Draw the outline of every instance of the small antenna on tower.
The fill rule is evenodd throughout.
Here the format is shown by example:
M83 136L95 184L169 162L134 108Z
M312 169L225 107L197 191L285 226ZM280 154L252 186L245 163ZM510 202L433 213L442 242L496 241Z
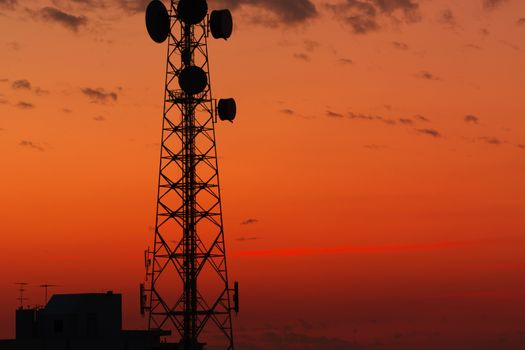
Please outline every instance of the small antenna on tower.
M19 297L16 299L20 302L19 309L23 309L23 302L28 299L26 298L24 298L24 293L26 290L27 289L23 288L29 284L25 282L16 282L15 284L19 286L18 292L19 290Z
M53 287L58 287L58 285L48 284L43 284L38 287L44 288L44 301L43 306L45 307L46 303L47 305L48 297L48 288Z

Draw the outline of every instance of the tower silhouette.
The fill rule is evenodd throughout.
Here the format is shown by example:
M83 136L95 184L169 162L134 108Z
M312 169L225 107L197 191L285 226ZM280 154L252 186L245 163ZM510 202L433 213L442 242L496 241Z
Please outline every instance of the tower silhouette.
M215 100L212 96L210 81L207 39L211 33L214 38L228 39L233 29L231 13L227 10L212 11L209 15L206 0L170 0L169 12L161 1L153 0L146 9L146 24L149 35L157 43L168 41L166 72L156 218L153 247L146 251L146 285L141 285L141 312L147 314L149 329L171 330L174 337L179 337L178 350L202 350L205 344L214 349L234 349L231 311L238 311L238 283L230 288L227 270L215 135L215 125L219 119L233 121L236 113L236 105L233 99Z

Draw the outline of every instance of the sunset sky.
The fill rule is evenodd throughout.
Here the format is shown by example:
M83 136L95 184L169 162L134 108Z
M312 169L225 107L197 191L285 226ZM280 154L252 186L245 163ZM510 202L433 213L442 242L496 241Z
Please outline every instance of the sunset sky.
M210 0L210 8L233 8L235 30L232 39L208 41L214 97L235 97L239 110L235 123L218 123L216 128L230 279L240 281L241 312L234 320L237 350L525 350L525 0ZM17 282L28 282L27 305L43 304L42 283L57 284L50 292L71 293L113 291L123 293L125 328L143 328L145 324L138 311L138 285L144 279L143 252L153 242L166 52L166 45L151 42L144 25L145 0L0 0L0 257L0 338L14 338L14 312L17 305Z

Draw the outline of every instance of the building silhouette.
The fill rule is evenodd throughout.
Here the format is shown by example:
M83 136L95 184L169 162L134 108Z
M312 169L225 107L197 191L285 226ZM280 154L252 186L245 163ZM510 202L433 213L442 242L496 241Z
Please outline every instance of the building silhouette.
M169 331L135 330L122 330L122 295L110 291L106 293L65 294L54 294L44 308L17 308L16 313L16 339L0 340L0 350L110 350L153 350L176 349L176 344L161 343L161 336L169 335Z

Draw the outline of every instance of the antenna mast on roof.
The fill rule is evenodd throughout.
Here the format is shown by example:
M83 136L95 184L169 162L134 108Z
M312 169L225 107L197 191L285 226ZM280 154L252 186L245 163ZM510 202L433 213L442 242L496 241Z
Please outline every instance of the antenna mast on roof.
M19 297L16 299L20 302L19 309L23 309L23 302L28 299L26 298L24 298L24 293L26 290L27 289L23 288L29 284L25 282L16 282L18 283L14 283L19 286L18 292L19 290Z
M40 287L44 289L44 301L43 305L44 307L47 303L48 299L48 288L52 287L56 287L59 285L47 284L43 284L38 287Z
M233 21L229 10L212 11L208 17L208 6L206 0L171 0L169 13L161 1L153 0L146 9L146 26L152 40L160 44L168 39L166 74L156 220L153 249L147 251L145 261L147 272L148 286L141 285L141 313L147 312L149 329L168 329L173 331L172 335L179 338L178 350L202 350L207 341L214 349L229 350L234 349L231 313L238 310L237 282L230 290L226 264L226 259L215 135L215 124L218 118L232 122L236 114L236 105L234 99L222 99L218 101L212 98L210 82L207 39L210 33L216 39L228 39L232 33Z

